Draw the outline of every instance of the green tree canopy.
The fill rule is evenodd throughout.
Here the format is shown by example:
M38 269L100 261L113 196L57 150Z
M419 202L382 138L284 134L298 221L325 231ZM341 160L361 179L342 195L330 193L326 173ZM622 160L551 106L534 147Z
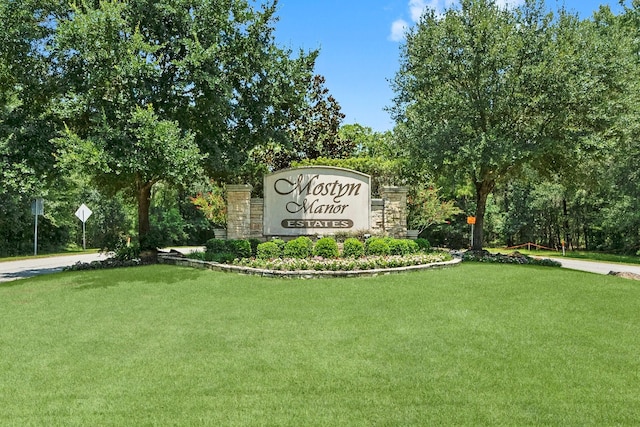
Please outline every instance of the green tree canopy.
M413 159L422 163L437 175L447 175L464 182L472 181L476 191L476 223L473 249L482 249L484 214L487 198L496 185L518 174L525 164L540 169L561 169L577 151L596 149L598 140L593 136L609 127L618 114L615 102L625 90L620 78L624 70L620 51L625 37L605 37L610 28L605 22L582 21L560 9L557 16L546 12L542 1L529 0L520 8L507 9L490 0L462 0L459 8L449 8L442 17L433 10L427 12L409 33L401 55L401 68L395 79L396 102L393 112L397 121L397 131L411 149Z
M60 90L53 107L68 129L60 143L60 156L67 159L66 164L80 165L103 187L115 190L126 188L133 190L138 203L139 234L142 239L149 231L148 213L152 186L160 180L177 183L187 181L201 164L211 176L226 176L236 173L254 146L266 140L286 142L292 121L299 116L312 73L316 52L292 57L292 53L275 45L273 33L276 6L275 2L256 10L245 0L216 1L212 0L119 0L87 1L74 2L66 14L51 15L55 36L46 42L52 58L51 72L58 78Z

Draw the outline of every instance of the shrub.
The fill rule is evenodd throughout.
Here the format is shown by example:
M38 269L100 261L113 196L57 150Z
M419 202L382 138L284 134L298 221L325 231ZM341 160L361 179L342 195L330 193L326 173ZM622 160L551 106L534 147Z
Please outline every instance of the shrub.
M389 253L392 255L406 255L410 253L410 249L408 244L408 240L400 239L396 239L390 238L386 240L389 247Z
M256 258L266 260L278 258L281 256L282 252L280 248L277 243L273 241L261 243L257 246L256 254Z
M309 257L312 253L313 247L313 243L309 237L301 236L286 243L284 250L284 256L294 258L301 258L300 259Z
M272 239L272 241L278 246L281 252L283 252L286 245L286 243L284 240L277 238Z
M213 261L224 263L232 261L236 258L248 258L252 256L251 243L247 240L242 239L234 240L211 239L206 242L206 253L208 254L208 258Z
M215 238L207 241L205 245L206 247L206 252L217 253L226 251L227 245L226 246L226 241L221 239L215 239Z
M343 257L348 258L361 258L364 254L364 244L359 240L355 238L348 238L344 241L343 248Z
M249 241L251 248L251 257L255 257L257 254L257 246L261 243L262 243L259 239L253 238L252 237Z
M325 258L336 258L339 256L339 252L336 240L329 237L325 237L318 240L315 245L313 251L314 256L317 256Z
M238 258L247 258L251 257L251 245L249 241L242 239L237 240L227 240L226 251L233 254Z
M417 243L413 240L406 240L406 245L407 245L409 250L408 254L415 254L421 251Z
M371 237L366 241L365 246L365 251L366 255L390 255L390 250L388 242L387 244L387 239L379 237Z
M414 241L418 246L421 251L427 251L431 249L431 246L430 241L424 238L419 238Z
M128 244L124 242L120 242L120 243L116 248L114 252L114 258L119 261L129 261L139 259L141 250L140 246L137 244Z
M211 261L219 263L229 264L234 262L234 260L241 257L236 256L236 254L232 252L220 252L216 253L212 253L210 257Z

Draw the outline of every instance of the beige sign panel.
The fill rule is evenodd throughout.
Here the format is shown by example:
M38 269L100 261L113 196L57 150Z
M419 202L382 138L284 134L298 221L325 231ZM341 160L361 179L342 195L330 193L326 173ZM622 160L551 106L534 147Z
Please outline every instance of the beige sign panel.
M264 235L288 236L318 234L325 235L343 231L369 230L370 226L370 176L362 173L346 169L331 167L315 166L283 170L264 177Z

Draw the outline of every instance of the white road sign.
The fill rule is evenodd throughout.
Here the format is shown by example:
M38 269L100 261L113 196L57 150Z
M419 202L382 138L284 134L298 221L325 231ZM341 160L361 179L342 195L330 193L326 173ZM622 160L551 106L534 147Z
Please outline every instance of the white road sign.
M75 213L76 216L84 223L89 218L92 213L92 211L84 204L82 204Z

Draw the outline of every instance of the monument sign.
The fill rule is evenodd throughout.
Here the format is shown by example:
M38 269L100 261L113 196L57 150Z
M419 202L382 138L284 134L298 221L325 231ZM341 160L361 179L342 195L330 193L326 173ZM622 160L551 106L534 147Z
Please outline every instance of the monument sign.
M371 197L370 192L370 176L356 171L341 168L321 166L290 168L264 177L264 216L263 231L265 236L288 236L317 234L325 235L341 231L369 230L370 226Z

